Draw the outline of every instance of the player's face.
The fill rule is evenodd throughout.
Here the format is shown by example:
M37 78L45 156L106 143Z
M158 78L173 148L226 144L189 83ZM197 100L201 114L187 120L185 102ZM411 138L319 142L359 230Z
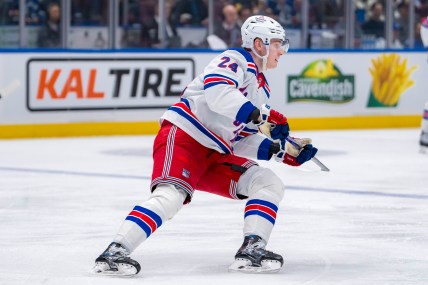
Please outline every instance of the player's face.
M269 53L266 66L268 69L272 69L277 67L279 62L279 58L284 54L284 45L281 40L272 39L270 44L269 47Z

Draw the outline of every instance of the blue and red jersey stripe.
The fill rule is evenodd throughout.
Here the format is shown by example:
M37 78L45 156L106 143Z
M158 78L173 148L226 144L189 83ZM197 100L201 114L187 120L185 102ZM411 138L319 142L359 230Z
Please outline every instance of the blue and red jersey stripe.
M247 71L252 73L257 76L258 76L258 71L257 66L253 63L248 62L247 65Z
M235 80L231 78L221 74L209 74L204 77L204 89L207 89L213 86L220 84L234 85L237 89L238 85L238 82Z
M226 153L233 153L233 151L231 147L220 137L205 127L196 117L190 110L187 105L183 102L179 102L170 107L169 110L174 111L179 114L183 117L185 118L196 127L196 128L213 141Z
M240 132L235 140L236 141L238 141L248 136L258 133L258 130L251 129L246 127L244 127L244 129Z

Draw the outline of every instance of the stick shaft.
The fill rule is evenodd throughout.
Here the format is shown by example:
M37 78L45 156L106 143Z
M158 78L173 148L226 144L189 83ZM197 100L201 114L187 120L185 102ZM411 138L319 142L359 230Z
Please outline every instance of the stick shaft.
M326 166L320 161L315 157L314 157L310 160L312 161L323 171L329 172L331 170ZM289 135L286 139L289 143L293 145L296 149L300 149L301 148L299 144L297 144Z
M317 159L319 158L314 157L310 160L312 161L317 165L320 167L321 171L325 171L328 172L331 170L326 166L322 163L322 162Z

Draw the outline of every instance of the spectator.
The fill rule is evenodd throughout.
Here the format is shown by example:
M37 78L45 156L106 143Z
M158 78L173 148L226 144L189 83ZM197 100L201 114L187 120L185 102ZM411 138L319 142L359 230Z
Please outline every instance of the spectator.
M273 10L273 12L277 15L278 21L281 25L288 27L290 27L292 22L292 17L295 12L293 8L293 1L283 0L278 0L276 1L272 1L271 0L270 5Z
M255 14L266 15L267 13L268 5L267 0L259 0L257 4L258 5L253 6L253 13Z
M3 25L17 25L19 22L19 4L20 3L15 0L4 0L0 1L0 24Z
M302 0L295 0L293 1L291 23L290 28L299 28L301 27L302 19Z
M322 2L321 7L321 27L329 29L334 27L336 25L340 18L345 12L345 6L346 4L341 1L340 0L341 4L337 3L340 1L332 0L328 0L330 1L326 1Z
M155 15L155 10L156 10L158 6L159 0L134 0L138 3L137 5L139 6L138 10L138 15L141 22L141 23L145 23ZM172 2L175 3L175 2L176 1ZM170 1L165 1L168 2Z
M415 2L416 12L419 17L417 18L422 18L427 16L428 14L428 0L415 0Z
M143 22L142 33L142 46L152 48L162 48L161 43L159 37L159 4L156 5L154 12L154 16L150 18ZM171 24L170 16L171 14L171 5L169 1L165 1L165 18L167 19L166 23L166 44L165 48L177 48L181 47L181 39L178 35L174 25Z
M241 26L245 21L248 18L252 15L252 11L250 7L248 6L242 6L240 10L239 9L239 14L238 25Z
M361 25L366 21L367 7L367 1L365 0L354 0L355 13L356 21Z
M184 25L201 26L206 26L208 23L208 9L207 5L206 0L179 0L173 8L171 16L171 23L175 26Z
M265 14L264 15L269 17L277 21L278 20L278 16L274 14L274 11L269 7L268 6L265 10Z
M365 34L372 35L373 35L378 38L384 38L385 27L385 23L383 19L382 20L383 12L383 4L380 2L375 2L371 7L371 15L369 20L362 25L362 28Z
M397 24L401 27L399 37L400 42L403 43L408 43L409 35L409 6L407 2L403 1L402 2L398 4L397 8L399 17L397 18L396 23Z
M415 25L415 30L414 28L415 35L414 48L417 49L426 49L422 40L421 33L421 22L417 22Z
M214 21L215 23L219 23L223 21L224 18L223 13L223 9L226 5L230 4L230 1L226 0L217 0L215 1L214 2ZM239 4L233 4L237 9L239 11L241 7L241 5Z
M393 25L393 35L392 44L391 48L398 49L403 49L404 47L403 42L401 42L400 37L400 36L403 32L403 28L402 27L399 23L395 22Z
M335 48L345 48L346 28L346 20L344 16L340 17L338 21L333 28L333 32L337 35L337 38L335 42ZM354 32L353 47L356 48L361 48L362 31L359 23L357 19L355 17Z
M223 7L223 21L217 25L214 32L218 37L224 41L229 48L236 48L241 46L241 32L240 27L238 24L238 15L236 7L230 4Z
M61 38L60 15L60 6L56 3L52 3L47 7L48 18L46 23L41 29L38 34L37 43L38 47L49 48L57 48L61 47Z
M81 25L104 26L108 24L108 5L104 5L106 1L102 0L90 0L92 1L84 0L72 0L71 3L71 12L72 16L71 20L71 24L77 26Z
M46 7L49 7L49 3L53 3L53 0L29 0L31 1L26 1L26 14L25 21L27 25L39 25L45 22L47 17L46 16Z
M251 9L256 6L257 6L258 2L258 0L231 0L233 1L228 1L235 5L235 8L236 6L239 11L241 7L247 7Z

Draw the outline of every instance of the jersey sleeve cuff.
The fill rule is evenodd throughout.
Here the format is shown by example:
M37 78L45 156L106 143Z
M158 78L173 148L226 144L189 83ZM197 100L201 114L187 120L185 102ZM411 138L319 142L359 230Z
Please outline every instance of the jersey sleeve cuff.
M263 140L260 145L257 154L257 159L260 160L270 160L270 159L272 155L269 151L270 147L273 142L269 139L268 140L267 138Z
M245 103L244 103L239 110L236 116L236 120L240 122L247 122L252 112L256 109L258 109L249 101Z

